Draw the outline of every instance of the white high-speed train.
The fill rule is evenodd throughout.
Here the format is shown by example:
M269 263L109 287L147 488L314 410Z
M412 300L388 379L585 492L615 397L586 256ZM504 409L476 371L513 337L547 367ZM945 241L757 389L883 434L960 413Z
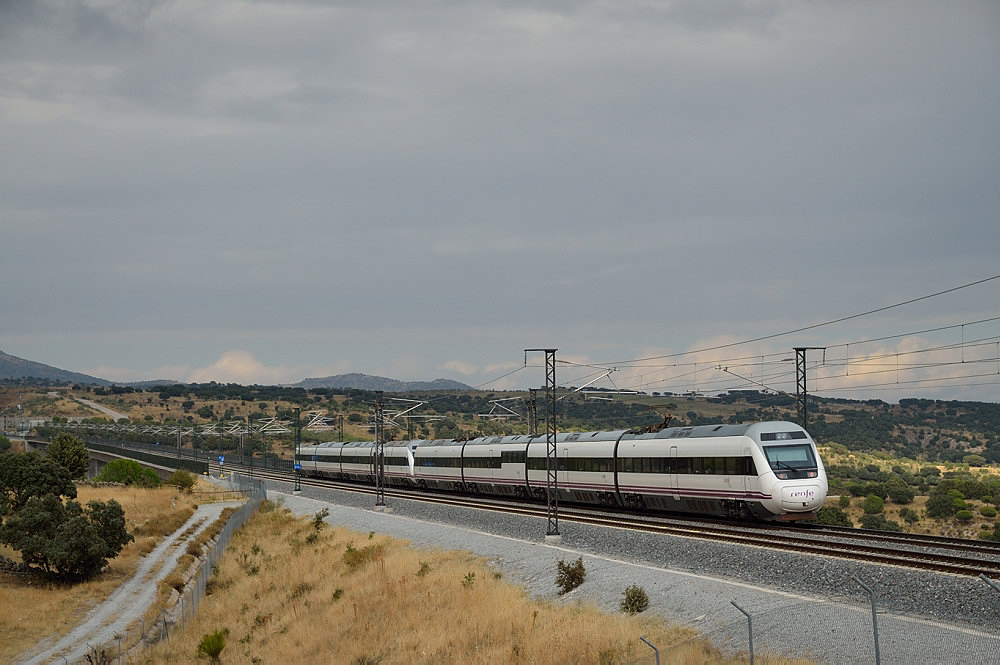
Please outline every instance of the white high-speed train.
M803 428L790 422L763 422L748 424L728 424L665 428L658 431L623 430L557 434L556 477L559 501L637 509L778 520L810 519L823 504L828 491L827 476L813 440ZM544 501L546 489L546 436L517 435L484 437L468 440L442 439L385 442L384 477L385 485L448 490ZM297 460L304 474L373 483L376 468L374 441L302 446Z

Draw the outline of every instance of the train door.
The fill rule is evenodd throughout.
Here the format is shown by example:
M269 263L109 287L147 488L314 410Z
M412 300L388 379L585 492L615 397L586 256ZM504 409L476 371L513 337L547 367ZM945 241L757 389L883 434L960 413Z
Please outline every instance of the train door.
M755 490L757 489L757 478L748 474L744 468L742 475L743 480L742 485L744 491ZM752 458L752 449L749 447L744 447L743 452L745 458Z
M678 489L677 458L678 450L677 446L671 446L669 450L668 475L668 489L675 491Z

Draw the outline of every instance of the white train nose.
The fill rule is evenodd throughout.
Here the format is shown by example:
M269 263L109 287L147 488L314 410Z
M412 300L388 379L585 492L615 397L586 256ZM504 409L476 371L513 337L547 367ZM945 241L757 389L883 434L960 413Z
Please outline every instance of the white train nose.
M791 511L810 511L816 509L823 503L824 495L819 485L812 484L806 485L782 486L780 502L782 508Z

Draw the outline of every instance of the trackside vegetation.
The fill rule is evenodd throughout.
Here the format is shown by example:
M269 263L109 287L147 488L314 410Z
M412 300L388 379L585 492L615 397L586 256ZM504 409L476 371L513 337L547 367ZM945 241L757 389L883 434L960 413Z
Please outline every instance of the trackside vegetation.
M359 534L314 518L296 518L287 510L268 502L233 538L210 580L197 614L166 640L148 648L142 661L151 664L190 662L216 648L224 662L300 664L322 662L352 664L513 663L545 665L570 662L604 664L636 662L650 651L638 638L643 635L663 651L677 645L669 662L717 664L743 662L725 658L690 628L670 625L659 617L640 613L646 607L639 587L627 593L628 603L621 612L604 613L593 605L533 599L469 553L414 549L403 542L372 533ZM757 653L758 662L777 663L805 662Z

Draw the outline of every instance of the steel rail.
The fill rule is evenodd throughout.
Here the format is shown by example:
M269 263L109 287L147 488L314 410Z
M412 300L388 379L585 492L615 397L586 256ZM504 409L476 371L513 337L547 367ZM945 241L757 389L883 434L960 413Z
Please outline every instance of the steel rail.
M588 509L563 507L559 513L562 520L596 526L617 528L787 551L969 576L984 574L993 578L1000 577L1000 560L990 561L971 557L827 540L830 536L843 539L870 538L872 532L868 530L853 534L836 530L832 535L810 529L798 530L795 534L766 533L773 525L761 525L760 529L748 529L746 524L699 523L691 517L680 518L688 524L678 524L663 516L644 518L620 514L604 515ZM499 512L543 519L547 516L544 508L528 504L515 504L479 497L445 495L438 493L393 488L385 494L395 498ZM918 533L911 539L905 534L886 534L883 539L889 543L977 552L1000 555L1000 546L987 544L982 549L973 541L956 540L960 546L953 546L936 538L928 545ZM320 479L309 479L309 486L373 494L374 490L363 485ZM267 472L272 479L288 482L287 474ZM784 526L781 531L792 529Z

